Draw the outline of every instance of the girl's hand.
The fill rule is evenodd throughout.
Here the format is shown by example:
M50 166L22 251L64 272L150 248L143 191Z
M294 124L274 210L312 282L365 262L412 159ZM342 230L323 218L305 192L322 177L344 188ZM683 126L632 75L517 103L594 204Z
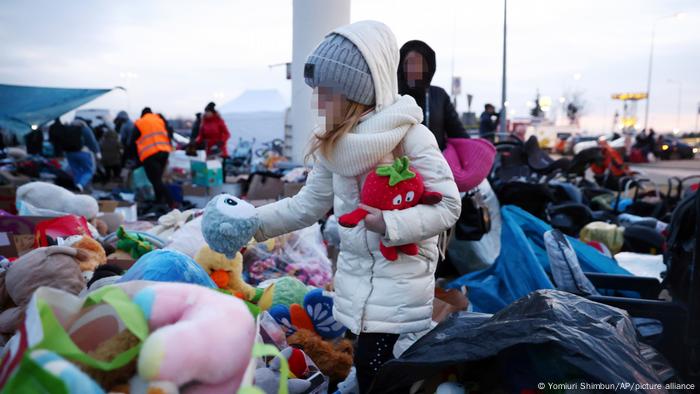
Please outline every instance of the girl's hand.
M364 218L366 229L373 232L377 233L381 235L385 235L386 229L386 224L383 217L382 211L376 208L368 206L364 204L359 204L359 207L365 210L370 213Z

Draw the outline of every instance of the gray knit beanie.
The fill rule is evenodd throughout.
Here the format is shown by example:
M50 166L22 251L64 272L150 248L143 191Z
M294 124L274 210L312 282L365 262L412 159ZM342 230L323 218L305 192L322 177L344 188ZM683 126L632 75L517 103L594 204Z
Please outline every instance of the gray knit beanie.
M306 84L313 88L320 86L338 88L349 100L368 105L375 104L375 92L371 73L368 65L358 48L348 39L336 33L331 33L321 42L308 58L304 68L304 75Z

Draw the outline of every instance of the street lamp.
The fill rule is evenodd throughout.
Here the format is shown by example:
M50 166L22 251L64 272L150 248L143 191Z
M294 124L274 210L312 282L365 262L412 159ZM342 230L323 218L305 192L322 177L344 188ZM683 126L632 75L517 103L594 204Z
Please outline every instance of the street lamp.
M668 79L667 82L670 83L677 84L678 86L677 112L676 126L675 130L680 131L681 116L682 98L682 81L675 80L671 79Z
M648 122L650 106L650 92L652 77L653 56L654 50L654 44L656 27L659 22L669 19L673 18L678 19L682 19L686 14L682 12L667 16L656 19L652 26L651 42L648 69L647 87L646 91L647 95L645 110L644 129L648 129Z

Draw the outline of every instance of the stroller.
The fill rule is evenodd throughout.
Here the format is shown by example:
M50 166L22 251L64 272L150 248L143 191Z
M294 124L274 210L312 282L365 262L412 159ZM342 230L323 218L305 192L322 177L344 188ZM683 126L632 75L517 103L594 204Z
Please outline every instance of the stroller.
M263 143L263 147L256 150L255 153L256 157L262 159L257 165L259 171L273 171L276 167L277 163L285 161L288 159L284 156L284 141L280 139L274 139L270 141Z
M247 140L240 138L235 148L232 153L231 157L226 160L225 171L228 174L236 175L250 172L252 163L253 153L253 147L257 139Z

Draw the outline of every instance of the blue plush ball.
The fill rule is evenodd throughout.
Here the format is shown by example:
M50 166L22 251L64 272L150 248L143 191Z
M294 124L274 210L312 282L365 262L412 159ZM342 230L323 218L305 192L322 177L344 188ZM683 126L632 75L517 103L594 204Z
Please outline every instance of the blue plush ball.
M216 289L216 285L203 268L190 257L182 253L172 250L166 250L163 249L150 252L142 256L117 282L125 282L137 280L145 280L165 282L174 282L195 284Z

